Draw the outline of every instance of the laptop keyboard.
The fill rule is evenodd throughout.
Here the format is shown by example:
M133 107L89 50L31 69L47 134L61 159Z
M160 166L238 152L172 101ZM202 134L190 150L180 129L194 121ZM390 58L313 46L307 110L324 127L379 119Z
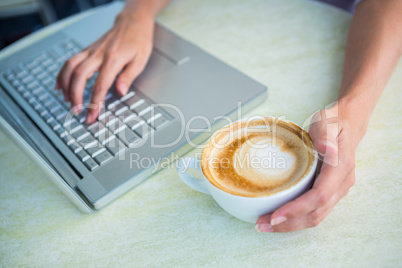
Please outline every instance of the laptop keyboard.
M67 40L55 46L34 59L8 70L2 74L6 80L23 98L49 126L71 150L76 156L91 171L105 164L121 153L139 143L154 131L158 131L168 123L169 119L157 108L137 92L131 91L126 95L121 97L109 92L105 99L105 104L96 122L90 125L84 124L86 115L85 105L90 102L92 90L96 75L87 81L83 97L84 108L80 115L73 115L70 111L70 103L64 101L63 91L54 89L57 75L65 61L81 50L73 41Z

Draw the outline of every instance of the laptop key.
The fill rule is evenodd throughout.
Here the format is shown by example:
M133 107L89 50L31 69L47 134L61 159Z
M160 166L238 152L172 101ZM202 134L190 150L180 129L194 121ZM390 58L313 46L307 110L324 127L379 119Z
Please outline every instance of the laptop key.
M76 128L82 127L82 125L78 123L75 119L72 119L69 124L66 125L65 123L64 126L66 129L67 130L71 132L75 131Z
M152 131L151 127L144 122L143 122L139 124L138 124L132 129L135 133L141 137L144 137Z
M108 142L114 139L115 139L115 137L111 131L107 130L105 130L105 131L99 134L97 138L101 143L103 145Z
M25 71L24 71L19 68L19 71L15 70L14 71L17 78L21 80L24 79L24 78L29 76L29 74Z
M69 145L69 147L75 154L78 153L81 149L82 151L82 148L76 141L72 141Z
M87 149L91 147L96 146L96 144L98 144L97 140L92 136L91 135L87 135L87 136L83 138L83 139L79 141L79 144L85 149Z
M32 106L36 105L34 104L37 103L36 99L31 95L28 101L28 103Z
M52 60L51 60L48 58L46 59L42 62L41 63L42 66L46 67L51 65L52 64Z
M38 98L39 100L43 105L53 99L51 97L48 93L44 93L46 94L43 94Z
M34 81L30 83L27 85L27 88L31 91L33 91L41 87L40 86L36 81Z
M36 101L36 99L30 94L26 94L26 96L24 96L27 102L30 103Z
M116 116L118 116L124 112L124 111L128 110L128 107L123 103L119 103L118 105L114 107L114 112Z
M70 144L75 141L73 137L67 133L66 133L62 136L61 137L61 138L65 144L69 145Z
M40 106L41 108L41 105L38 101L34 100L32 101L29 102L29 103L35 110L39 108Z
M47 88L52 89L54 88L55 84L54 80L49 77L48 77L44 79L43 78L42 82Z
M45 106L49 111L52 111L60 106L55 100L52 100L48 102L45 104Z
M123 102L135 95L135 92L133 91L128 92L125 96L124 96L121 98L119 99Z
M106 130L105 126L100 122L96 122L92 124L88 127L88 129L92 134L93 135L96 137L97 137L103 132Z
M111 124L110 123L108 127L110 131L114 134L116 134L123 130L123 129L127 127L126 126L120 119L116 118L116 120L114 120Z
M136 95L133 96L124 101L126 104L131 110L138 106L144 102L145 101L138 96Z
M50 120L52 120L53 119L50 114L46 112L46 113L43 114L42 117L47 124Z
M105 144L106 147L110 153L114 156L115 156L126 149L126 146L117 138L115 139L110 141Z
M144 109L138 112L138 115L144 118L145 117L149 117L153 114L155 114L155 111L154 111L152 106L149 106Z
M42 116L46 113L48 112L41 106L40 107L36 109L37 113L41 116Z
M102 165L106 163L106 162L112 158L112 155L107 151L103 151L103 152L94 157L95 161L100 165Z
M107 108L113 112L114 111L113 108L117 106L117 105L121 103L121 101L120 100L116 98L114 100L113 98L111 99L105 104L107 104Z
M167 123L168 123L168 119L167 119L163 116L161 116L156 118L152 121L150 121L151 126L155 129L156 129L156 130L161 128L161 127Z
M57 121L52 118L50 118L52 119L47 122L52 129L55 130L56 130L56 128L60 127L60 125Z
M129 147L139 141L140 141L140 137L138 136L132 131L127 128L124 129L124 130L117 134L118 138L122 141Z
M61 127L59 127L55 129L56 135L57 133L59 137L62 137L67 134L67 133L64 128L60 126Z
M15 79L15 77L13 73L12 74L10 69L6 70L8 71L2 73L2 75L6 80L10 82L11 81Z
M84 162L85 161L91 157L85 152L87 151L81 150L80 150L75 153L78 158L82 161Z
M59 69L57 65L53 63L53 64L47 67L47 71L51 73L55 71L59 71L57 70Z
M103 125L108 126L112 123L117 119L114 115L110 114L111 115L108 115L99 120Z
M79 128L73 129L71 133L74 138L78 141L82 140L83 139L87 136L90 135L88 131L84 128L81 126L77 127Z
M25 86L18 86L17 89L18 92L22 95L27 92L28 92L28 91Z
M133 113L133 112L129 110L125 110L122 114L119 115L119 119L120 119L124 122L126 122L133 118L134 117L136 117L135 113Z
M17 88L22 85L21 84L18 80L12 80L14 79L10 80L9 83L15 88Z
M39 87L35 89L32 91L32 94L36 96L36 97L40 97L42 94L46 93L42 87Z
M152 109L150 109L145 113L140 114L141 116L144 120L144 121L148 122L154 117L159 116L157 115L161 114Z
M73 117L71 113L69 112L67 112L61 116L57 117L61 119L58 119L58 120L63 126L67 128L68 126L74 122L74 121L78 123Z
M65 122L67 118L70 118L71 121L71 116L67 116L70 114L65 110L63 109L59 109L55 111L54 110L54 115L59 122L64 125Z
M21 81L26 85L27 85L32 82L34 81L32 77L31 76L28 76L24 77Z
M141 104L133 108L133 111L138 114L140 115L144 113L149 109L150 109L151 106L152 105L144 100Z
M45 58L49 58L47 56L42 54L42 55L39 56L35 58L34 62L36 63L34 64L39 64L45 60L47 59Z
M17 78L19 79L23 79L28 76L30 75L26 72L27 71L21 70L19 67L19 70L14 70L15 73Z
M46 79L47 75L45 72L43 72L39 73L36 77L37 79L41 81L45 79Z
M87 168L91 171L98 167L98 165L92 158L88 158L84 163Z
M106 150L106 148L99 144L98 144L95 146L91 147L86 150L89 155L93 158Z
M124 123L131 129L133 129L137 127L141 124L145 124L146 122L141 118L136 115L129 120Z

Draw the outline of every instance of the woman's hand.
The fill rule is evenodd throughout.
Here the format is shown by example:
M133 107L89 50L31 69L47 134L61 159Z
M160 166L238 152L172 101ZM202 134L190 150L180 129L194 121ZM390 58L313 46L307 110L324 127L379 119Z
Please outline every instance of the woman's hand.
M58 76L56 88L62 89L66 100L71 102L71 106L75 113L80 113L82 109L84 88L87 80L93 76L96 71L100 72L93 87L93 91L86 119L86 123L92 123L97 119L100 108L109 89L113 83L117 75L121 72L116 81L116 88L120 95L124 95L128 92L129 88L133 81L143 70L152 52L154 21L153 16L131 16L120 14L116 19L114 27L94 43L68 60L61 69Z
M264 215L258 219L256 227L260 232L284 232L293 231L316 226L329 214L332 209L341 199L347 195L355 180L355 150L366 129L366 125L352 120L356 115L353 110L341 108L337 104L330 109L317 112L313 117L309 132L315 147L318 152L323 158L321 169L316 179L312 188L300 197L284 205L271 214Z
M402 50L402 1L390 1L366 0L357 5L355 14L350 26L345 52L344 68L338 103L330 109L317 113L310 128L310 135L318 152L323 155L323 163L312 189L293 201L283 206L271 214L263 216L257 221L257 229L261 231L281 232L292 231L315 226L321 222L329 213L336 203L346 195L354 182L355 149L365 133L372 112L384 88L401 56Z

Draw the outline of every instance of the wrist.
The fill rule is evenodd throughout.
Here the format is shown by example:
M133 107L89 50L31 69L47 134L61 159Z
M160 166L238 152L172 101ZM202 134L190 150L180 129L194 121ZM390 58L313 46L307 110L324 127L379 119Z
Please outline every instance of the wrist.
M342 123L343 126L348 127L349 131L353 132L356 139L356 146L364 136L367 130L372 110L368 108L368 104L356 98L352 99L344 98L340 98L337 102L338 115L339 119Z
M147 12L143 10L137 10L125 9L117 15L115 20L115 24L122 23L135 23L139 22L149 24L149 23L153 24L154 22L154 17L151 12Z

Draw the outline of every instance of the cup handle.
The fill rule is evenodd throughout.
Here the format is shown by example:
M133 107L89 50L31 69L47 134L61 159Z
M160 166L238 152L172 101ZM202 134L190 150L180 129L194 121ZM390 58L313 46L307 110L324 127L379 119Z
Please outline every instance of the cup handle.
M202 172L200 163L200 159L196 157L187 157L180 159L177 164L176 169L177 172L182 181L188 186L195 190L206 194L210 194L209 190L208 190L204 180L205 178ZM199 178L192 175L188 172L188 169L193 169L198 170L201 174L203 178Z

